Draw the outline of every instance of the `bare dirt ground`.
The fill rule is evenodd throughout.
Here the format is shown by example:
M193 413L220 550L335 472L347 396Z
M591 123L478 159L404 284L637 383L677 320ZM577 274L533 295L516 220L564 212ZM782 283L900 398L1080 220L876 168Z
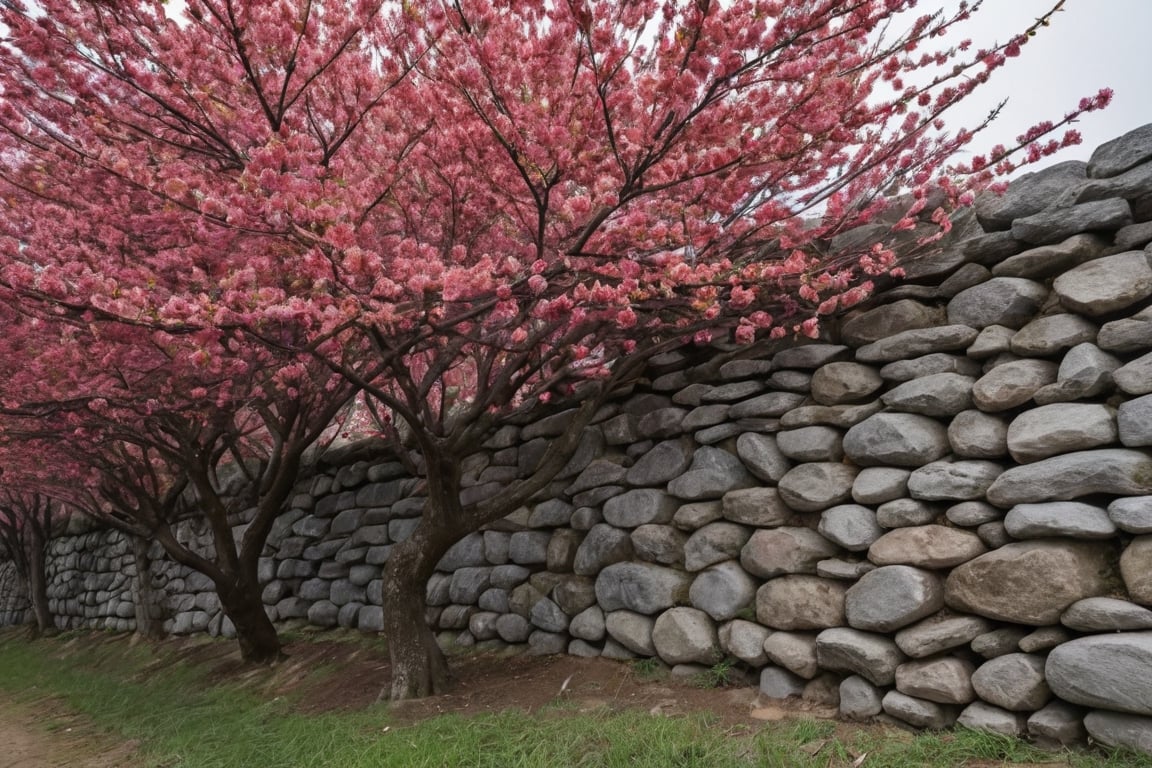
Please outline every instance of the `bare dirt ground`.
M115 741L99 734L86 722L68 711L57 703L45 700L30 704L18 704L0 699L0 768L125 768L131 765L136 747L132 742Z

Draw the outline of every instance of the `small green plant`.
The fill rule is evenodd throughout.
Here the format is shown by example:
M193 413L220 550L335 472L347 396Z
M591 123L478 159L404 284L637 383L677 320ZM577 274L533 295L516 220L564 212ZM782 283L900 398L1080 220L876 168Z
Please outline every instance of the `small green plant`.
M650 680L662 677L665 671L665 667L658 658L652 657L637 659L631 662L631 666L635 674L642 680Z
M734 682L734 662L730 659L722 659L697 676L697 685L702 688L721 688L731 686Z

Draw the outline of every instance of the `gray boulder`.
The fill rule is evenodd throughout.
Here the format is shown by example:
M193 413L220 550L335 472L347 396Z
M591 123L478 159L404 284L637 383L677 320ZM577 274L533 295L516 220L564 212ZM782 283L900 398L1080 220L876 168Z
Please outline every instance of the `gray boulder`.
M793 527L782 527L770 530L756 530L740 552L740 562L744 569L755 576L767 578L788 574L815 573L817 562L836 555L840 552L837 546L817 532L807 528Z
M967 704L976 697L971 680L974 668L970 662L956 657L945 657L934 659L916 660L903 663L895 671L895 685L897 690L907 695L942 704Z
M772 632L763 641L762 650L766 657L774 663L805 679L813 679L820 671L816 649L816 635L811 633L781 632Z
M1041 626L1056 623L1065 609L1078 600L1107 594L1113 587L1115 575L1112 548L1102 543L1058 539L1011 543L976 558L953 569L945 583L946 603L954 609L1008 622Z
M899 631L895 634L895 642L902 652L913 658L921 658L935 655L944 651L966 645L976 638L990 631L992 627L992 623L983 618L971 616L951 616L938 614Z
M734 561L727 561L702 572L693 581L689 591L689 600L694 607L703 611L717 621L726 621L734 618L754 602L758 583Z
M633 554L633 546L628 532L616 528L607 524L600 523L593 526L588 532L577 551L573 567L574 574L588 576L596 576L605 567L631 558Z
M1118 436L1121 443L1125 446L1130 448L1152 446L1152 395L1146 395L1125 402L1120 405L1117 415Z
M688 535L670 525L645 524L634 529L630 536L636 557L642 560L668 565L683 564ZM566 571L575 563L569 563L567 568L563 566L568 557L562 556L557 559L557 568L548 567L552 571ZM577 554L579 550L567 547L562 555ZM552 545L563 539L562 534L559 530L553 538ZM573 542L578 547L579 541ZM569 530L562 533L571 533Z
M650 488L630 490L605 502L603 509L604 520L609 524L621 528L633 528L647 524L661 524L670 522L680 505L677 500L662 490Z
M819 534L829 541L851 551L863 551L884 534L884 530L877 522L875 512L867 507L854 504L833 506L822 513L818 527Z
M857 475L853 483L852 494L855 501L861 504L878 504L893 500L904 496L907 490L907 481L912 471L906 469L887 467L868 467L861 470Z
M1069 188L1075 188L1086 180L1087 162L1075 160L1057 163L1032 173L1025 174L1014 180L1003 193L985 192L976 199L975 208L977 220L986 231L1009 230L1013 221L1042 211L1053 205L1054 200L1068 192Z
M911 299L903 299L851 316L845 320L841 329L841 336L847 344L857 347L883 339L905 331L928 328L940 325L945 321L945 314L940 308L929 306Z
M973 401L977 408L986 412L997 412L1014 408L1028 402L1039 389L1056 381L1058 369L1056 364L1048 361L1029 359L1008 362L997 366L975 382L972 391Z
M990 732L1014 738L1022 738L1027 732L1027 722L1023 714L1013 713L980 701L975 701L965 707L957 719L957 724L969 729Z
M834 405L860 402L866 400L884 385L884 381L873 367L851 362L834 362L823 366L815 371L811 380L811 395L817 403L825 405Z
M876 685L885 686L894 684L897 669L906 659L891 639L885 636L842 627L825 629L816 636L816 652L819 666L824 669L854 673Z
M897 719L916 727L931 730L939 730L953 726L957 717L956 707L944 705L917 698L893 690L886 693L881 703L885 713Z
M1113 380L1118 388L1129 395L1137 396L1152 393L1152 353L1148 353L1127 363L1114 371L1112 375Z
M932 353L965 350L976 338L978 331L966 325L953 324L943 326L905 331L879 340L859 348L856 353L857 360L866 363L885 363L913 358Z
M738 437L736 442L737 454L748 470L759 479L773 483L778 482L791 467L792 463L780 450L773 435L745 432Z
M1115 536L1116 528L1105 509L1080 502L1048 502L1044 503L1015 505L1004 518L1005 530L1016 539L1033 539L1051 537L1070 537L1080 539L1107 539Z
M605 636L605 619L603 611L598 605L592 605L574 616L569 624L568 632L573 637L590 642L601 642Z
M851 675L841 682L839 690L840 696L839 713L844 719L859 721L866 720L878 715L883 711L882 702L883 691L859 675Z
M803 462L837 462L843 458L842 435L839 430L826 426L810 426L797 429L780 431L776 435L777 446L782 454L792 460Z
M760 587L756 596L756 616L759 623L770 628L784 630L815 630L844 625L845 620L844 602L847 589L843 583L835 580L806 575L790 575L772 579Z
M606 633L627 650L640 655L649 656L656 656L656 650L653 640L653 631L655 620L647 616L624 610L606 612L604 619Z
M1020 653L1009 653L987 661L980 666L972 676L972 683L977 695L986 702L1013 712L1033 711L1041 708L1050 700L1052 695L1045 677L1045 658L1039 655Z
M1117 138L1103 144L1094 150L1089 160L1087 168L1087 177L1097 179L1113 177L1152 160L1152 123L1134 129Z
M1099 258L1076 267L1056 278L1054 289L1062 305L1071 311L1094 317L1110 314L1136 303L1152 295L1152 266L1149 262L1149 255L1142 251L1129 251L1123 253Z
M987 548L975 533L939 525L926 525L898 528L885 534L872 543L868 551L869 560L878 565L908 565L928 569L949 568L968 561L986 552Z
M978 328L994 325L1000 325L1012 328L1020 328L1033 319L1047 297L1049 291L1042 284L1022 278L1010 277L996 277L985 282L962 291L952 298L947 307L948 319L950 323Z
M798 465L791 470L780 480L777 489L781 500L794 510L805 512L817 512L851 499L852 487L857 471L854 467L845 464L828 462L815 462Z
M992 273L997 276L1022 277L1039 280L1061 274L1078 265L1102 255L1110 244L1106 239L1094 234L1076 234L1059 243L1032 248L1012 256L993 266Z
M735 619L724 624L717 630L721 647L726 653L754 667L764 666L769 661L764 649L764 644L773 633L765 627L750 621Z
M971 391L975 381L974 377L953 373L937 373L917 378L899 385L882 396L881 401L893 411L907 412L939 417L951 417L971 407Z
M934 613L944 606L944 590L940 578L931 572L905 565L892 565L878 568L864 575L845 593L845 616L848 625L856 629L880 632L891 632L913 623Z
M918 467L943 457L949 450L947 429L939 422L924 415L901 413L880 413L870 417L848 430L844 438L843 445L847 457L860 466L892 465Z
M967 410L956 415L950 423L947 431L948 441L954 453L961 457L994 459L1007 456L1007 438L1008 422L1004 417L985 413L979 410Z
M1099 632L1128 631L1152 629L1152 610L1137 605L1126 600L1104 597L1096 597L1083 599L1072 604L1061 616L1060 623L1071 629L1084 632Z
M597 575L595 590L598 603L604 610L609 612L623 609L647 615L655 614L670 607L687 602L688 590L693 577L683 572L647 563L616 563L605 568Z
M684 568L689 571L699 571L717 563L737 558L752 533L747 527L728 522L715 522L704 526L694 532L683 546Z
M1084 725L1090 737L1097 742L1113 748L1123 748L1146 754L1152 754L1152 718L1095 709L1084 717Z
M1003 471L1003 467L994 462L977 460L966 461L941 461L928 464L913 471L908 481L908 491L913 498L924 500L952 500L959 501L981 499L992 483Z
M880 374L886 381L903 382L938 374L955 374L974 377L980 375L981 367L978 361L969 357L955 354L935 353L909 360L897 361L887 364L880 370Z
M786 523L794 513L784 502L776 488L757 487L731 491L723 495L721 507L723 518L732 522L761 527L772 527Z
M1011 227L1012 236L1017 240L1042 245L1060 242L1075 234L1096 231L1112 231L1132 223L1133 217L1128 201L1121 198L1112 198L1048 210L1015 220Z
M1057 647L1048 654L1045 670L1048 683L1057 697L1073 703L1140 715L1152 715L1152 677L1146 673L1152 663L1152 632L1142 631L1087 636L1072 640Z
M668 664L700 663L706 665L714 664L723 656L715 627L707 614L695 608L679 607L667 610L657 618L653 627L652 638L658 656Z
M756 481L736 456L722 449L708 446L704 446L696 450L692 463L688 471L668 483L668 493L681 499L692 501L719 498L729 491L754 485Z
M693 449L691 440L682 439L664 441L657 444L638 459L636 463L623 474L628 486L660 486L684 473L692 465ZM617 484L618 480L610 482L599 483L599 485Z
M1007 436L1008 451L1018 463L1028 463L1062 453L1067 453L1107 445L1116 441L1118 436L1116 414L1114 410L1105 405L1084 403L1063 403L1043 406L1026 411L1011 422Z
M1045 357L1062 352L1082 343L1095 342L1098 330L1097 326L1084 318L1073 314L1059 314L1042 317L1031 321L1017 332L1010 341L1010 349L1015 354L1026 357Z
M1141 535L1133 539L1125 548L1120 559L1120 571L1131 600L1146 605L1152 605L1152 535Z
M1099 449L1064 454L1007 470L998 477L988 489L987 500L996 506L1007 507L1022 503L1072 499L1097 493L1110 494L1116 496L1138 496L1152 493L1152 457L1143 451L1127 449Z
M1117 499L1110 503L1107 509L1109 516L1119 529L1129 533L1138 534L1152 533L1152 496L1137 496Z
M1103 349L1114 352L1125 353L1144 350L1152 348L1152 307L1148 307L1127 318L1119 319L1103 324L1097 338L1098 345Z

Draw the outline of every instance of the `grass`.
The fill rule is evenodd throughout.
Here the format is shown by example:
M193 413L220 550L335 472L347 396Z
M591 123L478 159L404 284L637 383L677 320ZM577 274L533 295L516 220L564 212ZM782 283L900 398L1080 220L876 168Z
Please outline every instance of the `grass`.
M864 753L863 768L1041 763L1082 768L1105 765L1114 768L1152 768L1152 758L1119 753L1054 754L1041 752L1017 740L968 731L915 736L881 729L861 729L841 738L833 721L797 720L771 724L758 731L726 732L713 716L659 717L637 711L584 713L566 701L530 715L514 711L469 717L444 715L406 726L393 719L384 705L350 713L300 714L288 698L263 699L237 686L207 684L203 669L159 657L146 645L131 647L125 642L84 643L83 636L29 641L10 633L0 633L0 689L33 710L49 699L87 717L99 729L120 738L140 741L140 765L149 768L328 768L402 767L407 768L566 768L773 768L850 766Z

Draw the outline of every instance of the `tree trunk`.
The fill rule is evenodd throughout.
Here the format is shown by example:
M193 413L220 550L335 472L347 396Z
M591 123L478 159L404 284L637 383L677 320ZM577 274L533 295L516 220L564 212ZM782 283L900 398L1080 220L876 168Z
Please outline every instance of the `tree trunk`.
M425 613L427 583L441 557L460 538L471 531L466 526L449 526L432 522L438 516L426 508L424 519L409 538L394 547L384 570L382 588L384 629L390 653L392 676L390 696L392 700L420 698L443 692L448 682L447 663L433 633L428 626Z
M152 586L151 559L148 554L149 546L148 540L140 536L127 534L132 542L136 571L134 582L134 595L136 634L147 639L161 639L164 635L162 623L163 619L163 608L157 592Z
M38 634L50 634L56 631L55 625L49 607L45 568L45 548L38 536L32 536L28 550L28 593L37 628Z
M216 584L217 592L225 613L234 625L243 660L258 664L271 664L284 658L282 646L275 627L265 611L257 580L239 576L230 584Z

